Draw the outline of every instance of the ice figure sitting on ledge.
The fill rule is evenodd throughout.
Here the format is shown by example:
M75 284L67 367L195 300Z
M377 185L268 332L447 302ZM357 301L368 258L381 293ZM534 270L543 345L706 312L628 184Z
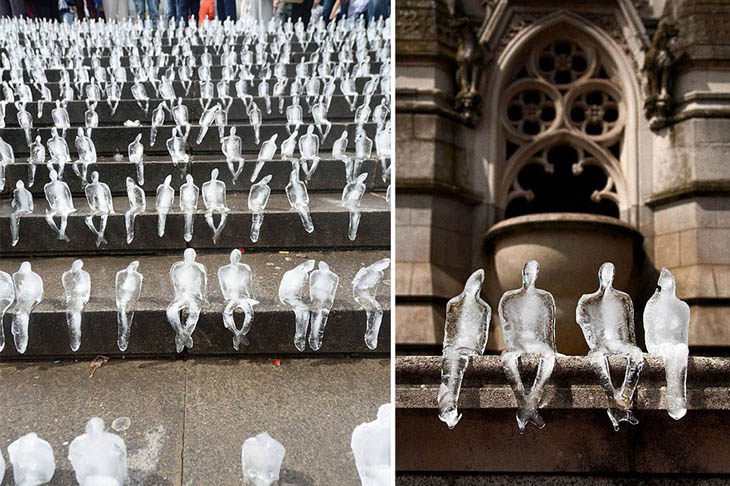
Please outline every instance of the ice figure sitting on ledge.
M219 172L215 167L211 172L211 179L203 184L201 189L202 193L203 201L206 207L205 218L207 224L213 231L212 243L216 244L226 224L229 210L226 204L226 187L224 182L217 179ZM214 222L214 213L220 213L220 220L217 228Z
M360 207L362 198L366 190L365 181L368 176L367 172L357 176L357 178L351 182L348 182L344 188L341 198L341 206L349 210L349 222L348 237L352 242L356 239L361 216Z
M233 341L233 347L237 352L241 343L247 347L248 341L245 337L249 331L253 322L254 314L253 306L260 303L252 297L252 285L253 275L249 265L241 263L241 251L235 248L230 254L230 263L218 269L218 278L223 297L228 301L222 313L224 326L234 334ZM234 319L234 312L239 309L244 312L244 321L239 331Z
M257 183L251 185L248 198L248 207L252 214L252 221L250 233L250 238L252 242L257 242L260 234L260 230L264 219L264 211L267 205L271 193L271 189L268 185L273 175L267 175Z
M450 429L454 428L462 417L458 412L458 400L463 376L468 364L469 357L482 355L487 343L491 312L490 306L480 298L481 289L484 279L484 271L480 268L470 276L465 285L463 292L448 301L446 308L445 334L444 338L440 389L438 394L439 417Z
M236 135L236 126L230 128L229 135L223 138L221 142L222 151L226 159L227 164L232 176L233 185L237 183L238 178L243 170L245 160L242 154L242 141L240 137ZM237 168L235 164L238 164Z
M144 146L141 142L142 135L140 132L128 146L128 157L130 162L135 164L137 173L137 183L144 186L144 164L143 162Z
M633 398L644 362L642 351L635 344L633 303L629 295L613 288L615 267L611 262L605 262L599 269L599 289L594 293L581 296L576 309L576 321L581 328L589 348L588 358L598 377L609 401L608 415L616 431L618 431L620 422L625 421L633 425L639 423L631 411ZM608 359L610 355L625 359L627 363L623 383L618 391L612 383Z
M164 125L167 107L166 102L162 100L153 111L151 120L150 137L150 146L154 146L156 141L157 133L159 128Z
M309 208L309 199L306 184L299 179L299 160L292 160L292 169L290 173L290 180L285 189L286 195L292 209L296 210L299 214L303 225L306 232L311 233L315 230L311 218Z
M311 272L309 280L311 305L310 308L310 322L309 343L311 348L315 351L319 350L323 341L324 333L330 310L333 304L339 281L338 275L331 271L328 264L321 260L318 265L318 269Z
M35 306L41 302L43 298L43 282L41 277L32 270L30 262L25 261L20 266L18 271L12 277L14 286L15 300L15 304L11 310L12 318L12 326L11 328L14 339L16 350L21 354L25 353L28 342L28 330L30 314L33 310Z
M104 237L108 216L115 213L111 192L109 186L105 183L99 181L99 175L97 171L91 173L91 183L86 186L85 193L91 213L84 218L87 226L96 236L96 245L97 247L106 242ZM93 219L96 215L100 218L99 229L94 226Z
M139 261L134 261L129 264L127 268L117 272L115 282L118 330L118 348L123 352L127 350L131 327L137 302L141 295L141 291L143 280L143 275L138 271Z
M320 161L319 152L320 140L318 135L314 134L314 125L308 125L306 134L301 137L298 142L298 145L300 153L300 159L301 167L305 174L305 178L308 182L316 170ZM307 161L311 161L311 165L308 165Z
M48 224L57 235L59 240L70 241L66 235L66 230L69 214L76 212L73 202L71 191L65 182L58 180L58 176L56 170L51 170L49 173L50 182L44 186L44 192L49 208L46 212L45 218ZM54 219L57 216L61 217L59 226L56 225Z
M51 112L53 123L56 128L62 131L62 136L65 137L67 129L69 129L71 125L70 122L69 115L64 105L62 105L60 100L55 100L55 108Z
M65 139L59 136L55 126L51 130L52 136L47 143L50 160L49 163L58 165L58 178L62 180L64 171L65 164L70 163L72 160L70 156L68 145Z
M388 486L394 483L394 473L391 462L391 424L393 413L393 406L390 402L379 406L376 421L362 423L353 430L351 440L351 447L362 486Z
M32 187L35 181L36 166L45 164L46 160L46 150L41 140L40 134L39 134L29 146L28 169L28 187ZM54 167L50 161L47 165L49 171Z
M19 240L19 227L20 219L23 215L32 214L34 209L34 206L32 194L26 189L22 180L18 180L16 183L16 187L13 193L13 199L11 202L11 206L14 210L10 216L11 244L12 246L16 246Z
M66 317L69 334L71 350L75 352L79 349L81 341L81 328L82 312L90 298L91 284L89 274L83 268L83 260L77 259L72 264L71 269L64 272L62 276L62 284L65 292L66 310Z
M6 178L5 174L7 165L14 164L15 161L14 156L14 152L12 146L6 142L0 136L0 191L4 190Z
M309 278L309 274L313 269L316 261L310 259L285 272L282 278L279 289L279 298L282 304L290 306L295 315L295 334L294 343L297 349L303 352L306 348L306 336L309 325L310 312L309 307L304 300L304 291L307 285Z
M172 175L167 175L164 180L163 183L158 186L156 192L156 209L158 216L158 236L163 237L165 232L166 220L168 214L171 210L174 203L174 189L171 185Z
M183 165L183 170L185 169L190 157L185 150L185 142L184 138L180 136L177 128L173 126L171 138L166 141L166 146L174 166Z
M690 308L685 302L677 298L676 293L675 279L672 273L664 267L660 274L656 291L646 304L643 316L645 340L648 352L653 355L663 356L666 378L666 404L669 415L676 420L680 419L687 413L686 388L686 382L688 355L688 338L690 318Z
M4 325L3 325L5 313L15 300L15 291L12 278L7 272L0 271L0 352L5 348L5 338ZM0 477L0 485L2 481Z
M384 276L384 270L388 268L390 264L390 258L384 258L366 267L361 268L357 273L352 282L354 300L364 308L366 312L366 323L365 342L368 348L372 350L376 349L379 331L381 325L383 314L382 306L376 299L377 290Z
M515 396L518 406L517 421L520 432L523 433L528 423L532 423L541 430L545 425L538 411L545 389L554 367L556 356L555 331L556 307L553 296L547 291L535 287L539 272L539 264L531 259L522 267L522 288L505 292L500 300L498 310L506 348L501 357L505 374ZM520 358L525 355L539 355L539 362L534 382L528 394L519 370Z
M82 128L78 128L75 143L79 159L73 163L73 169L76 174L82 181L82 186L86 186L87 182L87 173L89 165L96 163L97 157L95 146L91 138L86 136Z
M194 183L192 175L188 174L186 176L186 183L180 187L180 191L179 202L181 211L184 213L184 240L189 243L192 240L194 227L194 219L197 209L200 189Z
M32 432L19 438L8 446L8 453L9 459L12 465L14 481L16 486L35 486L46 484L51 481L55 472L55 459L52 447L48 442L38 437L36 433Z
M196 328L201 310L209 305L207 294L207 272L203 265L195 261L196 253L194 249L188 247L184 252L184 260L173 264L170 271L170 276L174 292L174 300L167 309L167 319L175 331L176 335L175 339L176 349L179 354L185 347L192 348L193 344L192 334ZM188 314L185 325L181 324L181 314L186 309Z
M244 484L247 486L270 486L279 480L281 467L285 454L285 449L282 444L271 437L267 432L263 432L254 437L248 439L243 443L241 456Z
M68 458L72 465L75 473L76 479L80 486L122 486L127 478L127 453L125 444L122 438L115 434L104 431L104 423L101 418L95 417L88 421L85 428L85 433L75 438L70 444Z
M137 185L131 177L126 177L126 187L129 204L129 209L125 214L126 240L127 244L131 244L135 236L134 223L137 215L143 213L146 209L146 197L143 189Z

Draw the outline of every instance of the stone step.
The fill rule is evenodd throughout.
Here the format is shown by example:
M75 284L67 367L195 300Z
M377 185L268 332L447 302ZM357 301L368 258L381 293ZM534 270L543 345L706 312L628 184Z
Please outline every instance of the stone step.
M127 197L114 197L113 202L117 213L109 216L105 236L108 243L99 248L95 247L96 237L85 224L84 219L90 212L85 198L74 198L74 205L77 211L69 216L67 232L70 242L60 241L45 221L45 214L48 207L46 200L36 197L34 213L20 218L20 239L16 246L12 246L9 228L12 209L8 203L0 205L0 245L4 256L12 254L65 254L69 252L88 254L115 252L149 252L181 250L188 246L198 249L243 247L260 249L331 248L388 248L390 244L390 209L383 193L366 193L362 200L360 224L356 241L348 239L349 211L340 205L341 193L316 193L310 195L310 215L315 230L308 234L302 225L299 214L292 210L284 194L272 194L268 203L258 241L254 244L249 237L252 215L247 206L247 193L228 194L227 201L229 209L228 220L216 245L212 240L213 233L205 220L205 209L201 198L194 220L193 239L187 244L184 239L184 216L178 206L179 194L176 194L174 210L167 216L165 234L161 239L157 233L158 219L154 198L148 196L146 212L137 215L134 223L135 237L131 244L126 243L125 213L129 208ZM213 221L218 224L221 215L216 214ZM94 224L98 227L100 218L94 217ZM54 220L59 225L59 217Z
M239 192L248 193L252 184L250 180L256 165L255 159L245 161L243 170L234 186L232 179L232 175L225 160L219 156L202 155L191 158L186 172L173 166L170 157L154 156L144 158L144 183L143 188L149 197L155 197L157 186L162 183L167 175L173 175L172 186L178 189L185 181L186 173L191 174L198 185L210 179L211 171L215 168L220 169L218 179L224 181L229 192ZM99 171L101 181L109 185L113 195L126 196L126 176L137 180L136 165L128 161L125 153L124 160L115 161L111 158L100 158L98 163L89 165L89 174L93 171ZM320 160L318 168L307 185L308 192L327 191L334 192L342 190L346 183L344 164L339 160L329 158ZM289 181L291 163L287 160L275 159L264 164L259 176L272 175L269 185L274 193L283 192ZM11 198L17 180L25 181L27 187L29 164L22 159L6 167L6 185L0 196L0 201ZM386 190L388 184L383 182L381 164L375 160L365 160L361 167L361 172L367 172L368 176L365 183L369 192L373 191L382 192ZM37 197L44 198L43 186L49 182L47 167L45 165L36 167L34 186L27 188ZM64 179L75 196L85 197L80 178L76 176L69 164L64 170Z
M117 256L97 255L84 258L84 268L91 276L91 297L82 314L80 349L75 353L70 348L65 309L65 296L61 281L62 273L70 268L73 257L44 258L36 256L31 260L33 270L42 277L44 284L44 299L30 314L28 346L23 358L36 358L107 355L149 356L154 355L175 355L175 334L164 313L174 297L170 279L170 267L183 258L181 251L174 254L153 256ZM191 355L236 354L301 354L294 345L295 319L290 307L280 303L278 296L279 284L284 273L307 260L325 261L339 277L339 285L326 327L320 353L373 353L387 356L390 349L390 271L386 270L385 278L378 290L377 298L384 310L377 348L372 352L365 344L366 314L353 298L352 281L359 269L389 256L389 251L319 251L256 253L245 252L240 261L249 265L253 273L252 293L260 303L254 307L255 315L247 337L250 344L235 351L232 344L233 334L224 327L221 313L226 305L219 286L217 272L220 267L229 264L229 249L214 252L199 251L197 261L207 268L209 305L201 314L193 336L194 346L186 352ZM138 270L144 277L141 296L136 307L127 350L124 354L117 347L117 315L115 286L115 274L134 260L140 261ZM6 345L0 358L20 357L14 346L11 330L11 316L9 312L4 319ZM22 258L3 258L0 262L0 269L11 274L18 270ZM243 321L243 313L236 313L234 318L239 329ZM306 354L317 353L307 346Z
M22 435L34 431L53 446L56 462L56 472L50 484L54 486L73 486L77 484L68 456L68 443L83 432L86 422L93 416L102 417L109 431L122 436L126 445L131 486L241 485L241 444L264 430L284 445L286 452L281 471L281 485L360 485L350 445L352 430L360 423L374 420L379 406L390 400L390 365L387 359L281 359L275 364L269 359L196 358L184 361L112 359L90 378L89 361L62 360L55 365L48 361L0 364L0 378L4 384L3 403L6 408L0 419L3 454L7 460L7 445ZM5 483L11 484L12 471L8 470Z

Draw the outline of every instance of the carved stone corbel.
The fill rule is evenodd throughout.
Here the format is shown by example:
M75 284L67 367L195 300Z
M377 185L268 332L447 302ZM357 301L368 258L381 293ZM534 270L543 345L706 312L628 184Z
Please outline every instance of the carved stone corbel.
M479 43L474 25L468 17L458 17L451 21L452 30L460 36L456 56L457 67L456 74L456 84L459 90L455 97L455 108L460 114L465 122L471 125L475 125L481 117L481 96L479 92L479 88L485 55L483 46Z
M663 19L659 24L656 32L653 37L651 45L646 53L644 65L642 69L646 78L646 96L644 106L645 115L649 121L651 130L658 130L668 126L673 107L671 92L672 77L671 71L678 58L675 47L678 31L676 23L668 19Z

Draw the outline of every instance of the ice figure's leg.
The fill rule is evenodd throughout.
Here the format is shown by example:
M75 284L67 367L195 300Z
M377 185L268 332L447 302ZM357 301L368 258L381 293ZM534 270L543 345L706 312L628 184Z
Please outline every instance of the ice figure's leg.
M364 302L360 302L366 310L366 330L364 338L366 344L369 349L376 350L379 331L381 325L383 314L382 306L375 298L371 298Z
M326 127L323 135L322 136L322 143L326 139L331 129L332 124L331 122L327 120L325 123Z
M361 216L361 212L358 210L351 210L349 213L349 223L348 238L353 242L357 237L357 233Z
M87 177L89 164L85 162L83 162L81 168L81 178L82 186L84 186L88 185Z
M313 309L310 314L311 317L310 324L309 343L311 348L315 351L319 350L322 344L324 333L328 318L329 313L329 309L323 308L319 308L317 309Z
M686 344L662 345L660 351L664 359L666 378L666 396L667 410L672 419L679 420L687 413L686 390L687 362L688 358L688 348Z
M5 166L4 164L0 164L0 190L1 192L4 188L5 184Z
M11 245L15 247L19 240L19 228L20 214L16 212L12 212L10 216Z
M165 231L166 219L167 215L167 211L165 210L158 210L158 236L163 238Z
M598 376L599 382L605 393L609 401L609 406L613 407L616 403L616 391L611 380L607 354L604 351L592 350L587 355L590 363L594 371Z
M302 223L306 232L311 233L314 231L314 227L311 218L308 205L300 204L294 208L298 211Z
M135 235L134 223L135 223L136 216L140 211L134 208L129 210L125 214L125 224L127 236L126 239L127 244L131 244L134 239Z
M522 353L512 350L505 350L501 355L501 359L505 375L511 387L518 405L518 409L516 418L520 432L523 433L527 424L530 420L531 416L526 391L519 370L519 359Z
M237 179L237 173L236 169L232 160L227 160L226 162L233 179L233 183L235 184Z
M294 305L293 310L295 314L295 332L294 343L296 348L301 352L305 351L306 347L306 336L309 325L310 315L309 308L305 305Z
M224 212L220 214L220 218L218 226L214 230L213 240L214 244L218 241L226 225L227 221L228 213Z
M554 352L546 350L540 354L540 358L534 383L526 399L527 405L527 414L525 418L539 428L543 428L545 424L538 411L545 389L546 384L550 377L554 367L555 361L555 356Z
M255 142L258 146L260 143L260 127L258 126L254 126Z
M4 320L5 313L6 311L12 303L9 299L0 300L0 353L4 349L5 343Z
M16 349L20 354L24 354L27 348L28 342L29 313L21 310L12 314L12 325L11 329L14 339Z
M319 158L311 159L311 165L308 165L306 162L302 161L302 168L305 174L306 181L309 181L317 168L319 163Z
M254 183L258 177L259 174L264 165L264 161L262 160L257 160L256 163L253 173L250 179L250 183Z
M634 415L631 410L622 410L615 408L610 408L606 410L615 431L619 431L621 422L627 422L632 425L637 425L638 421Z
M186 211L184 215L184 238L186 242L190 242L192 240L193 234L194 213L190 211Z
M353 171L353 166L354 162L353 159L349 158L344 159L343 161L345 165L345 170L346 180L348 183L353 181L354 180Z
M257 242L260 234L260 230L264 219L264 212L257 212L252 214L252 222L250 234L250 238L252 242Z
M58 237L58 239L63 239L57 226L54 220L54 218L56 215L56 211L51 210L46 212L45 219L47 223L53 231Z
M464 373L467 367L469 360L467 353L461 353L457 349L456 352L450 353L442 358L441 381L438 395L439 413L440 420L446 423L449 428L453 429L460 420L462 415L458 413L458 400Z
M193 342L192 335L195 330L198 321L200 316L201 308L194 302L189 305L188 310L188 315L186 321L184 329L184 344L187 348L191 349L193 346Z
M183 135L182 130L180 130L182 136L184 141L187 142L189 134L190 134L191 126L192 125L186 125L185 130ZM206 130L207 132L207 127Z
M157 130L153 125L150 130L150 146L154 146L155 144L157 132Z
M237 335L237 331L233 315L234 305L233 301L229 301L223 311L222 310L222 315L224 326L234 334L233 341L233 346L236 351L240 350L238 344L240 342L236 340Z
M238 162L238 166L236 169L235 173L234 173L232 181L234 185L238 183L237 182L244 168L244 164L245 160L241 158Z
M639 348L628 344L626 357L627 365L623 383L617 398L617 403L622 410L629 410L632 406L634 392L638 384L641 372L643 368L644 361L643 354Z
M138 184L142 186L143 184L144 186L144 163L140 162L136 164L137 174Z
M28 163L28 187L32 187L34 183L35 174L36 170L36 164L32 163Z
M267 97L265 100L266 106L266 110L267 114L271 114L271 101L270 97Z
M359 176L360 175L363 162L361 159L354 159L353 162L352 174L353 180Z
M213 214L209 212L205 212L205 220L208 226L209 226L213 233L213 237L212 237L214 244L216 241L216 229L213 218Z
M58 170L57 172L58 176L58 180L63 180L63 177L66 163L65 160L59 160L58 163Z
M185 303L181 301L175 300L167 307L166 314L168 320L176 334L175 339L177 353L181 353L185 346L185 341L182 335L184 331L181 324L180 315L180 311L184 308Z
M81 319L82 315L79 310L66 310L66 318L68 327L71 350L75 352L79 350L81 339Z
M81 171L79 168L80 163L81 165L81 160L76 160L78 161L73 162L72 167L73 170L76 175L80 178L81 178Z
M68 222L68 215L63 213L60 217L59 235L59 239L66 241L70 241L66 234L66 230Z
M119 350L123 352L127 350L131 328L131 324L134 315L134 311L128 311L126 302L118 307L117 315L118 327L118 337L117 342Z
M280 115L282 113L284 108L285 98L282 96L280 96L279 99L279 111ZM289 133L291 133L290 131Z
M107 224L108 216L109 215L104 214L100 216L100 223L99 232L100 240L97 245L98 246L102 243L106 244L107 242L105 239L105 232Z

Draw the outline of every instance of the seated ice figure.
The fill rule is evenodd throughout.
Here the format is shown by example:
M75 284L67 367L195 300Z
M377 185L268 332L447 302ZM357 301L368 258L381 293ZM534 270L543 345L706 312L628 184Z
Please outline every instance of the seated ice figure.
M32 187L35 181L36 166L46 164L46 150L41 140L40 134L38 135L33 142L29 144L28 171L28 187ZM49 171L54 168L50 161L47 165Z
M172 135L166 142L166 146L174 166L178 167L178 164L183 164L184 169L190 158L185 149L185 139L179 135L179 132L175 126L172 130Z
M186 176L186 182L180 188L180 197L179 202L181 211L184 213L184 238L186 242L192 241L194 226L194 219L197 209L200 189L194 183L192 175L188 174Z
M68 215L76 211L73 202L71 192L68 186L65 182L59 180L55 170L51 170L49 173L50 182L44 186L44 193L49 206L45 218L52 230L57 233L59 240L70 241L65 233L67 225ZM60 216L60 226L56 226L54 219L55 216Z
M675 279L672 273L668 269L662 268L659 278L656 291L646 304L643 315L645 341L649 354L663 356L666 378L666 405L669 415L676 420L680 419L687 413L686 385L688 354L688 341L690 318L690 309L687 303L677 298Z
M150 139L150 146L154 146L156 141L157 132L160 127L164 124L166 115L165 115L167 108L166 102L162 100L153 111L151 120Z
M73 262L70 270L65 271L62 275L62 285L64 289L66 306L66 317L68 328L71 348L74 352L78 351L81 341L81 328L82 312L90 298L91 284L89 274L83 268L83 261L78 259Z
M377 261L369 266L361 268L357 273L352 282L354 300L364 308L366 312L366 323L365 342L368 348L372 350L376 349L379 331L381 325L383 314L382 306L376 299L377 290L384 276L384 270L390 266L390 259L386 258Z
M265 163L272 160L276 152L277 148L276 142L278 137L278 133L274 133L271 137L262 144L257 158L256 165L250 179L250 182L254 182L258 179L259 174Z
M498 310L506 348L503 352L501 358L505 374L515 396L518 406L517 421L520 432L523 433L528 423L532 423L539 428L543 428L545 424L538 411L545 389L555 364L556 355L555 330L556 308L554 299L550 292L535 287L540 268L536 261L530 260L523 267L521 289L506 291L500 300ZM536 378L528 393L519 371L519 359L525 355L537 355L539 359Z
M8 310L15 300L15 293L14 284L11 276L7 272L0 271L0 352L4 349L5 345L4 318L6 311ZM0 476L0 485L3 479Z
M4 190L5 184L5 177L6 167L11 164L15 163L14 152L12 146L6 142L0 136L0 191Z
M211 170L211 179L203 184L201 188L203 200L206 207L205 218L206 222L213 232L213 243L216 244L226 224L229 210L226 203L226 187L224 182L217 179L219 172L217 168ZM220 214L220 220L217 227L214 223L214 213Z
M36 486L49 483L53 477L55 472L55 459L52 447L48 442L38 437L36 433L32 432L19 438L8 446L8 453L9 459L13 467L14 486Z
M170 276L174 293L174 300L167 309L167 318L176 333L175 340L177 353L182 352L185 347L192 348L193 344L192 335L197 325L201 310L209 305L207 293L207 272L203 265L195 261L196 253L194 249L188 247L184 252L184 260L173 264L170 271ZM185 325L181 324L181 311L187 309L188 314Z
M247 486L270 486L279 481L281 467L285 454L285 449L282 444L271 437L267 432L263 432L254 437L249 438L243 443L241 456L244 484Z
M144 150L144 146L141 142L142 135L140 132L128 146L128 157L130 162L135 164L137 173L137 181L139 185L144 186L144 165L143 160Z
M86 225L96 236L96 245L97 247L106 242L104 237L108 216L115 213L112 199L111 190L107 184L99 181L99 175L97 171L91 173L91 182L85 187L85 193L91 213L84 218ZM99 216L99 229L97 230L93 222L95 216Z
M11 245L16 246L19 240L19 228L20 218L24 215L32 214L34 209L33 199L32 195L25 186L22 180L18 180L16 183L16 187L13 193L13 198L11 202L11 207L14 209L10 216Z
M126 188L129 204L129 210L125 213L126 243L131 244L135 235L134 223L137 215L143 213L146 209L146 199L144 190L136 184L131 177L126 177Z
M318 102L311 107L311 112L317 129L322 137L322 143L326 139L330 131L332 124L327 118L328 106L326 102L323 100Z
M290 173L290 180L285 189L290 206L297 211L299 215L306 232L311 233L315 230L311 218L309 208L309 199L306 184L299 179L299 160L292 160L292 169Z
M330 310L333 304L339 281L338 275L331 271L329 265L321 260L318 265L318 269L311 272L309 280L310 296L311 303L310 308L310 324L309 343L311 348L315 351L319 350L323 341L324 333Z
M74 469L76 479L80 486L123 486L127 478L127 453L125 443L118 435L104 431L104 421L96 416L88 421L85 428L85 433L75 438L69 446L69 453L68 458Z
M450 429L454 428L462 417L458 412L458 400L463 376L468 364L470 356L478 356L483 354L487 343L491 312L490 306L480 298L481 289L484 279L484 270L478 269L468 279L462 293L449 300L446 307L446 316L442 360L441 383L438 395L439 417Z
M314 125L308 125L306 134L300 137L298 144L300 153L300 164L305 174L305 178L308 182L316 170L320 160L319 153L320 140L318 135L314 134ZM311 166L308 165L308 161L311 161Z
M227 303L222 313L224 326L234 334L233 341L234 350L238 351L241 343L246 347L248 343L247 336L253 322L254 314L253 306L259 303L252 295L252 284L253 276L250 266L240 262L241 256L241 250L235 249L230 253L230 263L218 269L218 278L222 294ZM239 309L244 312L245 317L241 329L237 328L234 318L234 312Z
M158 216L158 236L163 237L165 232L166 220L168 214L171 210L174 203L174 189L171 185L172 175L167 175L164 180L163 183L158 186L156 192L156 209Z
M254 131L255 139L255 143L258 145L260 142L260 129L262 122L262 114L260 109L257 105L253 100L249 105L247 109L247 114L249 118L250 125L251 125Z
M309 274L313 269L315 264L315 260L308 260L285 272L282 278L279 289L279 299L282 304L290 306L295 315L295 333L294 342L297 349L303 352L306 347L306 340L307 332L309 327L310 313L308 304L304 301L304 291L307 287L309 279Z
M118 348L123 352L127 350L131 327L137 302L141 295L141 291L143 280L143 275L137 270L139 266L139 261L132 261L126 269L117 272L115 282L117 314L118 328Z
M83 129L79 127L77 130L77 135L75 140L75 144L79 159L73 163L73 169L76 174L81 180L84 188L88 182L87 175L88 166L97 162L97 156L94 141L84 133ZM82 167L79 169L79 164Z
M229 129L229 135L223 138L221 144L221 148L226 160L230 172L232 176L233 185L237 183L238 178L243 170L245 160L242 154L242 141L240 137L236 135L236 127L234 126ZM239 164L236 168L235 164Z
M608 415L616 431L618 431L620 422L625 421L633 425L639 423L631 411L634 395L644 363L643 353L635 344L633 303L629 295L613 288L615 267L611 262L605 262L599 269L599 289L594 293L581 296L576 309L576 321L581 328L589 348L588 358L597 375L609 401ZM611 356L621 357L627 361L623 383L619 390L615 389L611 379L608 358Z
M54 123L54 126L62 132L62 136L65 137L67 129L69 129L71 124L70 123L69 115L64 105L62 105L60 100L55 100L55 107L52 111L52 119Z
M376 420L362 423L353 430L351 438L351 447L362 486L388 486L394 483L394 469L391 463L391 425L393 414L393 406L390 402L379 407Z
M267 175L258 182L251 185L248 198L248 207L252 214L252 224L250 234L250 238L252 242L257 242L260 234L260 230L264 219L264 211L267 205L271 193L271 189L268 184L272 178L272 175Z
M58 165L58 178L62 180L65 164L70 163L72 160L70 156L69 149L65 138L59 136L55 127L51 127L52 137L47 141L48 152L51 159L49 163Z
M349 210L349 221L348 238L353 242L356 238L361 216L360 207L362 198L366 190L365 181L368 176L367 172L357 176L352 182L348 182L344 188L341 198L341 206Z

